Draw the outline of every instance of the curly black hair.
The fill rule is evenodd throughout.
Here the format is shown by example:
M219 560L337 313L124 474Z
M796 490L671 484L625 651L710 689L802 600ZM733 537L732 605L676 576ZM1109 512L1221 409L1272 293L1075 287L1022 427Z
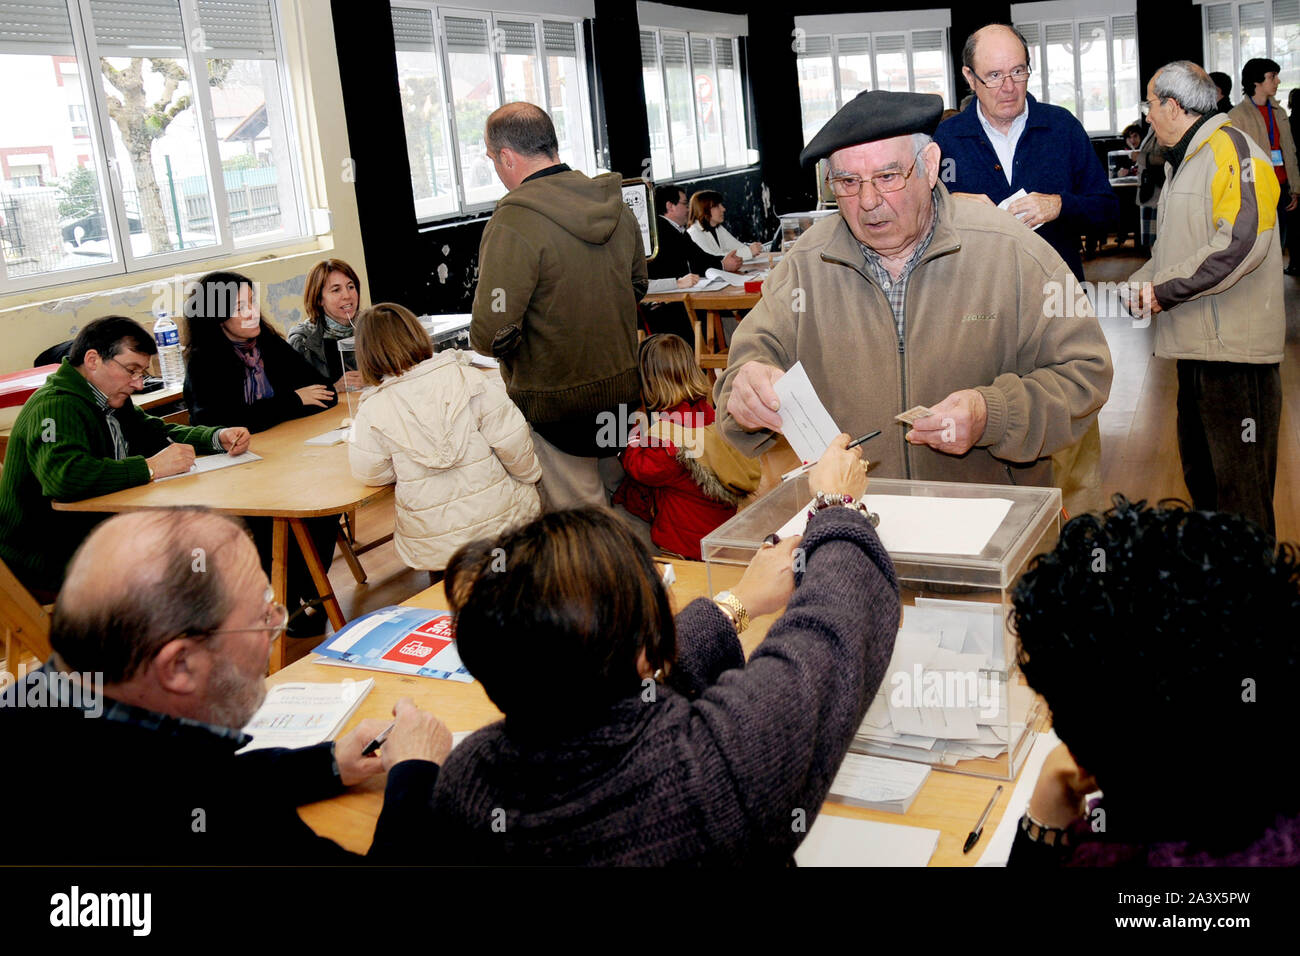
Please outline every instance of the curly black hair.
M1279 734L1289 734L1288 710L1297 677L1296 635L1300 630L1300 552L1292 543L1276 547L1265 531L1238 515L1192 511L1181 501L1161 501L1155 509L1116 494L1113 507L1102 516L1083 515L1066 524L1056 548L1035 560L1013 591L1012 623L1019 640L1018 660L1028 682L1048 702L1059 737L1103 789L1111 822L1135 838L1154 839L1211 831L1219 838L1255 831L1281 811L1299 807L1295 789L1281 772L1290 755L1279 751Z

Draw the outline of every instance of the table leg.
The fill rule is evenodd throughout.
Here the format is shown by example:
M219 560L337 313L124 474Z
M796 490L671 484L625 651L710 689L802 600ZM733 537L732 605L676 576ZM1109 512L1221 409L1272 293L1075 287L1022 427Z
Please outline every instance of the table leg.
M287 605L288 522L286 518L276 517L273 522L271 584L276 602ZM277 638L272 648L270 672L274 673L285 665L285 652L286 636L282 633Z
M331 623L336 630L341 629L346 622L310 534L301 519L291 518L289 521L312 576L317 592L321 597Z

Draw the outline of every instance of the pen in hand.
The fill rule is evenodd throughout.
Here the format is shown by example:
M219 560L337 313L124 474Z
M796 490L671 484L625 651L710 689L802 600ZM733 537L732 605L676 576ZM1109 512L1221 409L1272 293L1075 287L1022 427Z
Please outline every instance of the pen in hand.
M370 756L380 749L396 725L396 721L393 721L377 736L364 747L360 756Z
M785 481L798 476L807 472L816 465L817 461L811 461L803 464L797 468L786 473L781 476L781 481ZM861 436L851 441L846 445L846 449L852 449L881 434L881 431L878 429L867 434Z
M1003 789L1003 785L998 785L980 817L975 826L966 838L963 848L963 854L969 853L979 840L986 820Z

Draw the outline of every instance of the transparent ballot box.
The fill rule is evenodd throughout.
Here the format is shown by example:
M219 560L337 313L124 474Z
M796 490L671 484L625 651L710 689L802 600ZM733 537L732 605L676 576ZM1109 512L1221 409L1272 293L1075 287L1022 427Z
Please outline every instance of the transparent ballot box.
M856 752L931 764L934 768L1000 779L1013 779L1028 753L1043 714L1039 701L1024 682L1016 664L1015 640L1009 628L1010 591L1033 557L1054 547L1059 534L1062 499L1060 489L909 480L871 479L866 505L880 516L879 535L892 557L902 590L904 617L886 674L850 749ZM768 533L800 533L814 493L805 474L783 483L701 540L712 593L735 582L737 569L747 564Z

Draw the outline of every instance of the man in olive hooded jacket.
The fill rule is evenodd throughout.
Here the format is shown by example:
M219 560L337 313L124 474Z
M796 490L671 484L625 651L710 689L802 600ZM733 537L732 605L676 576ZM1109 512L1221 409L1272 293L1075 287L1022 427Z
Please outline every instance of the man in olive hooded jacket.
M607 440L623 430L609 427L640 407L640 388L637 367L636 308L648 285L644 248L635 218L622 201L621 178L616 172L590 178L558 161L558 141L549 115L528 103L510 103L488 117L484 141L499 178L507 188L483 234L479 254L479 278L473 305L471 341L477 352L498 357L508 392L532 427L534 446L541 464L544 505L549 509L608 503L606 488L619 476L617 443Z

